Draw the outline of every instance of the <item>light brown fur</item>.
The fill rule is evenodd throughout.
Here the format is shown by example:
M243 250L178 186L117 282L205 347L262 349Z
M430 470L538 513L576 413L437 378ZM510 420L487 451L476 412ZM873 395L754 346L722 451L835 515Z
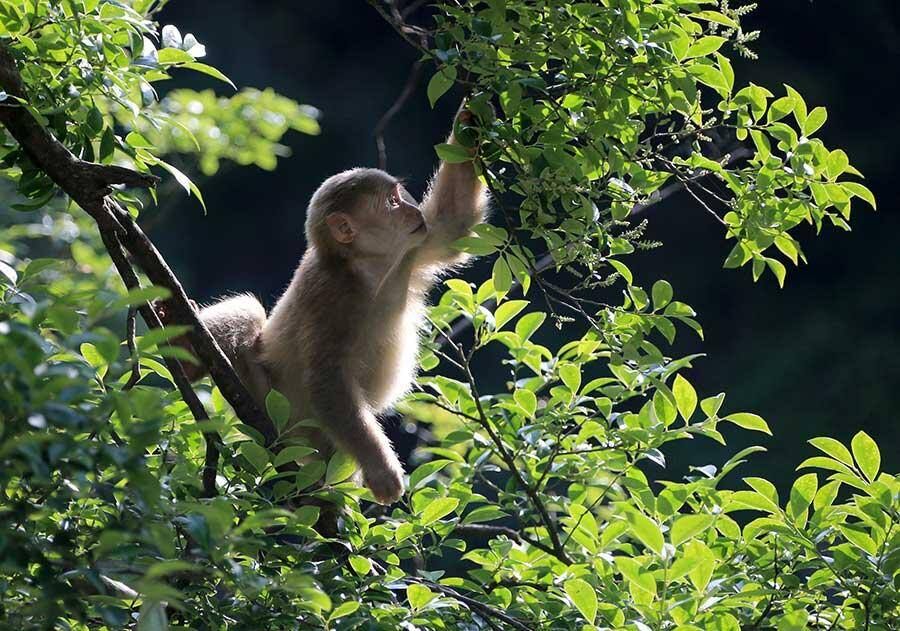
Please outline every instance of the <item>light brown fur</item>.
M466 259L449 245L485 218L486 195L471 162L441 165L419 210L395 178L375 169L355 169L327 179L312 197L307 214L308 248L290 284L266 320L262 307L252 296L237 296L203 309L201 316L230 358L254 397L262 403L271 386L286 396L292 405L292 422L313 418L322 432L307 432L314 446L327 453L333 444L351 454L358 461L365 482L379 503L395 502L403 491L403 469L376 417L409 390L415 376L419 333L423 321L426 294L441 273ZM401 191L402 202L391 208L390 191ZM423 216L428 230L409 232Z

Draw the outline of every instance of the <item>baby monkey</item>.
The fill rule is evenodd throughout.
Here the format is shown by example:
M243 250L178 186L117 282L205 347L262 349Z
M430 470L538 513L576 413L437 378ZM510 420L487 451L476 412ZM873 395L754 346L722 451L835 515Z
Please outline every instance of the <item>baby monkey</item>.
M314 418L318 429L303 429L310 443L326 456L336 447L350 454L359 465L364 482L378 503L390 504L404 493L403 469L377 418L410 388L416 372L419 335L424 319L426 295L441 273L467 259L450 245L485 219L487 196L471 162L441 164L420 205L396 178L381 170L368 168L350 169L326 179L314 194L308 206L305 229L308 247L290 284L268 317L262 305L251 294L231 297L204 308L199 314L260 406L272 387L286 396L291 404L291 423ZM464 109L457 114L455 128L472 124L472 113ZM190 377L199 378L203 371L191 366ZM447 143L459 144L453 132Z

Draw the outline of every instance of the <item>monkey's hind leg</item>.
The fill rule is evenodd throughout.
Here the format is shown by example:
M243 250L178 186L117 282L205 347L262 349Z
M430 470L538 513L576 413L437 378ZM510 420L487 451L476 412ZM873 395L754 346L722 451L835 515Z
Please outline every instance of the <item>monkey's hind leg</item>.
M249 294L237 294L201 309L200 317L233 365L237 373L259 405L263 405L266 396L271 386L269 378L260 360L261 355L262 331L267 319L265 309L255 297Z
M239 376L261 406L270 387L268 376L259 360L262 330L266 321L266 312L258 300L250 294L237 294L201 309L199 316L232 364ZM204 376L209 368L201 364L184 363L187 376L194 381ZM163 301L154 305L164 324L168 324L170 320L169 306ZM186 334L170 342L194 352L193 348Z

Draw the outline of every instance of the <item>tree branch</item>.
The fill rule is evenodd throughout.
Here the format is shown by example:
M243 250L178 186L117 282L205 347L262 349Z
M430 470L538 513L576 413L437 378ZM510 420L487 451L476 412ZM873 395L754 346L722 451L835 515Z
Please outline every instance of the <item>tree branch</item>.
M80 159L35 120L26 107L0 107L0 121L19 144L30 160L86 212L94 219L111 256L117 256L124 246L153 284L165 287L171 291L172 323L192 326L190 339L200 358L210 367L210 373L224 396L242 420L262 433L268 444L275 439L274 427L243 386L228 360L191 305L182 286L157 250L125 209L109 197L115 184L149 187L159 181L155 176L139 173L120 167L95 164ZM0 42L0 88L18 102L27 102L27 93L15 60L7 45ZM147 304L140 310L148 325L158 322L155 312ZM120 260L117 269L128 285L126 266L133 273L126 259Z
M196 421L200 422L209 420L208 414L191 385L179 360L164 356L165 363L172 375L175 384ZM127 259L127 256L118 238L115 234L101 232L101 236L112 260L128 290L140 288L140 281ZM205 496L211 497L217 494L215 483L217 473L219 436L213 432L203 432L207 448L202 481ZM164 326L156 312L148 302L138 308L146 324L151 328L160 328Z
M428 32L423 29L408 24L403 20L404 16L399 14L394 14L393 11L384 6L381 0L368 0L368 2L391 27L405 40L414 48L429 57L433 57L433 53L428 48L422 41L417 42L412 35L417 35L420 39ZM392 2L386 2L390 9L396 10Z

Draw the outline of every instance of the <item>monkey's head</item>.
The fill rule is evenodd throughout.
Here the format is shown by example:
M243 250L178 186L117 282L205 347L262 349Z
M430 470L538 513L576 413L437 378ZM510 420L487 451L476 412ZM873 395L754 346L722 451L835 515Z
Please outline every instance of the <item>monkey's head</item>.
M306 225L307 241L326 253L344 256L397 256L422 243L427 235L427 226L416 201L396 178L378 169L358 168L342 172L327 179L314 194L308 207Z

